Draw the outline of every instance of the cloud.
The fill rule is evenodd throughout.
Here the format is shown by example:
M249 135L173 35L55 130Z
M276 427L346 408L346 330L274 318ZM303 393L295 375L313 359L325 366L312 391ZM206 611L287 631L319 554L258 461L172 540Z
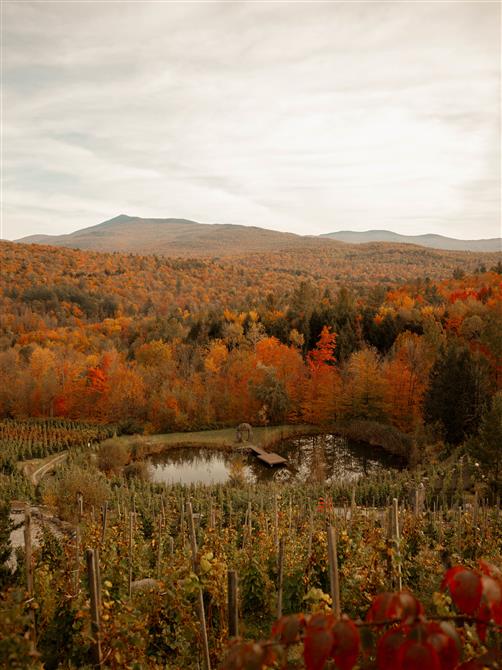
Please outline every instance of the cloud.
M464 238L500 236L500 6L486 3L116 3L24 3L4 2L4 235L11 239L34 233L63 233L104 220L120 212L157 217L176 216L209 222L231 222L315 234L338 229L390 228L403 233L435 232Z

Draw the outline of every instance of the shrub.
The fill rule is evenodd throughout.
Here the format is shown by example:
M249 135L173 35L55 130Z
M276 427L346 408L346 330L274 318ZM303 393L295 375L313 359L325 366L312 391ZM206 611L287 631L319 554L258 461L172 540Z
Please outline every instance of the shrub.
M148 481L149 475L148 466L146 462L142 461L138 461L131 463L124 468L124 473L125 477L129 480L134 479L138 479L144 481Z
M108 474L117 472L127 464L130 459L130 455L128 447L123 442L116 438L112 438L101 443L98 452L98 465L99 469Z
M111 490L107 479L98 471L88 467L84 468L77 465L73 465L61 470L55 478L47 484L43 493L43 500L55 506L59 517L68 521L75 521L77 517L77 493L83 494L84 509L99 508L111 495Z

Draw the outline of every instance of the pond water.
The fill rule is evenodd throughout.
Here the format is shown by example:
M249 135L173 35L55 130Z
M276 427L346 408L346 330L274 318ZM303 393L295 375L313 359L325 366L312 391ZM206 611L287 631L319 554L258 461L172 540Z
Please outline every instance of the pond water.
M271 467L263 463L253 454L232 453L202 448L183 447L172 449L149 460L150 475L153 482L171 484L175 483L190 484L194 483L213 484L235 481L243 481L247 483L332 482L343 480L355 481L361 476L381 470L399 467L399 462L393 457L376 447L349 441L345 438L333 435L323 435L312 437L301 437L287 440L271 449L288 460L287 466Z

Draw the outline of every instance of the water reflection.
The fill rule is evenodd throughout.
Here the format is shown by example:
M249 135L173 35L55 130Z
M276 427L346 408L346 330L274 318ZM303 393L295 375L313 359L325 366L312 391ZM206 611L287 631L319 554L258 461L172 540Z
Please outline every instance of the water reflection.
M395 459L377 448L359 443L353 443L334 435L296 438L284 442L273 449L288 460L288 465L281 467L269 467L252 455L186 447L173 449L150 460L150 469L152 481L159 483L178 483L187 484L196 483L213 484L231 482L261 483L274 481L278 483L301 482L314 482L327 483L345 480L354 481L365 474L398 466Z

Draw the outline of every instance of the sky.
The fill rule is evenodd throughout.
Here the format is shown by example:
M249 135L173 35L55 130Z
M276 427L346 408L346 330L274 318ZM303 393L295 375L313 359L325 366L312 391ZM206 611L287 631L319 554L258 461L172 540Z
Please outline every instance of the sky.
M185 2L2 1L2 237L13 240L31 234L62 234L99 223L120 214L148 217L179 217L206 223L234 223L308 234L345 230L387 229L404 234L436 233L466 239L501 237L501 18L500 2L427 2L374 0L367 2Z

